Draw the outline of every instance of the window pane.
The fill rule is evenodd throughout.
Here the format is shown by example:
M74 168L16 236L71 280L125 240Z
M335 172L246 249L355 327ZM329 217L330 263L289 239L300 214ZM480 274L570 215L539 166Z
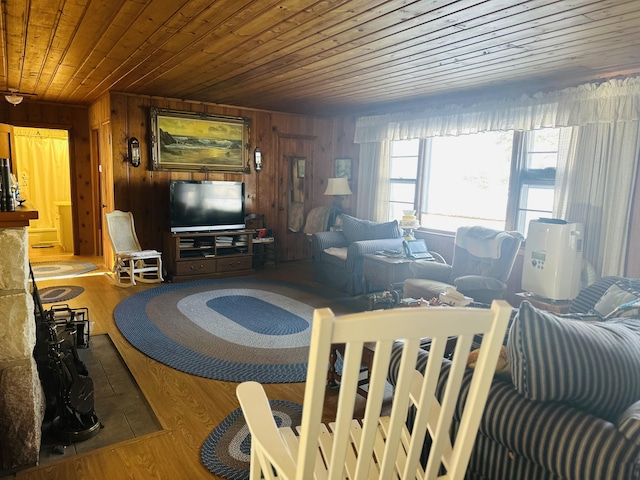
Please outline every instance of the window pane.
M531 169L540 169L557 166L557 158L560 129L547 128L549 129L536 130L527 132L529 140L529 147L527 153L527 157L526 168Z
M413 139L409 140L395 141L391 142L391 151L390 153L391 157L402 156L418 156L419 151L419 147L420 139Z
M535 210L547 212L551 212L553 209L554 195L554 187L523 185L520 206L521 209Z
M430 162L428 166L428 182L421 220L422 225L429 228L452 231L463 225L483 225L504 230L507 205L513 133L509 132L491 132L453 137L438 137L432 139Z
M401 202L408 203L412 206L409 208L413 208L413 205L415 197L415 183L400 183L390 182L390 188L389 197L391 202Z
M557 152L537 152L533 153L531 151L528 155L527 169L534 169L555 168L557 163Z
M531 220L543 217L551 217L552 213L554 197L554 191L553 186L539 186L523 185L521 191L521 196L516 229L526 237L529 224Z
M396 158L392 157L390 161L390 177L397 179L416 179L417 175L418 161L418 157L398 157Z

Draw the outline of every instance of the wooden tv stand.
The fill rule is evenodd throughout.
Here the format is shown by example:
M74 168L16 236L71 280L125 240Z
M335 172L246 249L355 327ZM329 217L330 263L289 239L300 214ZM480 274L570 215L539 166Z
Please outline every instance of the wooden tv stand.
M209 277L224 277L248 275L254 272L252 265L252 237L255 230L239 230L235 231L222 231L199 233L165 233L163 258L167 271L168 277L175 282L203 279Z

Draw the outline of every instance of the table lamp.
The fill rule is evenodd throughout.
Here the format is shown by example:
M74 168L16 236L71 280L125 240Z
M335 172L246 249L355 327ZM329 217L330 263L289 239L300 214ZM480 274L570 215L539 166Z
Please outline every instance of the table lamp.
M342 204L344 196L352 194L348 181L347 177L340 177L336 178L328 178L327 187L323 195L329 195L333 196L333 205L336 210L342 212Z

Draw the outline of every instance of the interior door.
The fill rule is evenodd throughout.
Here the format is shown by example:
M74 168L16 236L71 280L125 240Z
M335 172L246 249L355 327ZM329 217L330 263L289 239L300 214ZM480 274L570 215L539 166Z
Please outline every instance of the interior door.
M110 125L108 122L101 125L99 130L92 130L92 148L96 149L94 153L98 159L98 174L100 189L100 203L101 208L100 219L100 237L102 241L102 248L105 265L110 269L113 264L113 253L109 238L105 228L105 213L113 211L114 207L113 176L113 171L111 159L110 138Z
M309 250L306 246L309 240L303 232L304 224L308 212L311 208L313 170L315 150L315 137L305 136L283 135L278 137L278 204L277 235L279 247L279 257L283 260L297 260L307 258Z

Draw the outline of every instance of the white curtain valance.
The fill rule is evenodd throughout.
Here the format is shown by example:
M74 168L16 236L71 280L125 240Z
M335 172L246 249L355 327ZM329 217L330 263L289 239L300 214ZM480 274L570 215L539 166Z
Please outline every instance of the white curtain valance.
M363 117L357 118L354 143L365 143L462 134L502 130L531 130L548 127L579 126L596 123L610 123L620 121L638 121L640 117L640 77L630 77L625 79L614 79L598 84L588 84L553 92L524 96L518 98L486 101L467 106L454 104L420 110Z

